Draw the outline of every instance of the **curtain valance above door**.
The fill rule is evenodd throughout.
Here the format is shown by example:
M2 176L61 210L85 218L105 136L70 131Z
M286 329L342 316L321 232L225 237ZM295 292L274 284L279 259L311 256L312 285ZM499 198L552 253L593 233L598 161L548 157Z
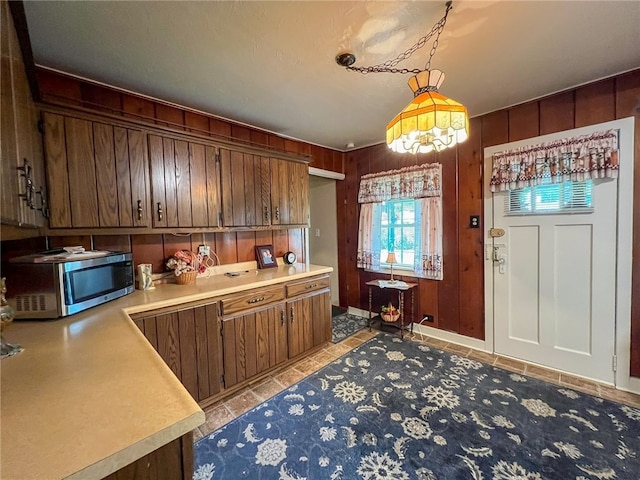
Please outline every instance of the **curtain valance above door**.
M527 146L494 154L490 188L492 192L518 189L544 183L559 183L567 181L579 181L602 178L618 178L618 130L609 130L576 137L570 137L550 142Z

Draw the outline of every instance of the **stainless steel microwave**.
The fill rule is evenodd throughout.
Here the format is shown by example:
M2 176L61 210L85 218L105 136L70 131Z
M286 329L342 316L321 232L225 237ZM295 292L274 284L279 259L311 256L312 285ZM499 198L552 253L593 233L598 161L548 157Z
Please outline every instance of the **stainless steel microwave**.
M31 255L15 258L3 264L2 276L7 277L7 300L17 313L15 318L36 319L49 319L68 316L134 292L134 273L131 253L103 251L91 251L71 254L63 251Z

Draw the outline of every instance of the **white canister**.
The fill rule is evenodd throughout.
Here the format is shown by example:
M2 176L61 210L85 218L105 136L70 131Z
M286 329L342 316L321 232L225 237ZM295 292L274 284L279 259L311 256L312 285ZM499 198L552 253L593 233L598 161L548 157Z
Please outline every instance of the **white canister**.
M137 266L138 272L138 288L141 290L150 290L155 288L153 284L152 273L152 264L140 264Z

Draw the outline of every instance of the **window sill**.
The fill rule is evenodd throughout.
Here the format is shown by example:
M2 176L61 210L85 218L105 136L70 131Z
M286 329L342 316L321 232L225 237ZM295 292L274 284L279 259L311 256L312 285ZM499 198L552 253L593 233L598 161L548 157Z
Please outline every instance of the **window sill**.
M394 268L393 273L395 277L402 277L421 278L433 280L435 279L424 276L416 274L414 271ZM384 274L389 275L391 274L391 270L387 268L382 268L378 270L364 269L364 271L371 273Z

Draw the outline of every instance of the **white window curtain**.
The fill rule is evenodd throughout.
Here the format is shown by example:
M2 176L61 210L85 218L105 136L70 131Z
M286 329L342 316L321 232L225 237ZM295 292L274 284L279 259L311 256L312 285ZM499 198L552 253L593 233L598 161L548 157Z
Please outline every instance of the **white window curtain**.
M438 162L373 174L366 175L361 178L358 200L361 205L359 224L357 259L357 267L372 270L380 270L381 239L379 235L380 229L380 206L383 201L401 199L417 199L420 206L420 214L416 221L420 241L416 243L414 261L414 272L417 276L441 280L443 276L442 261L442 203L441 184L442 166Z
M443 251L442 244L442 202L441 197L429 197L420 199L420 217L419 221L420 237L421 241L416 246L414 272L422 277L440 280L443 278L442 263L442 255Z
M566 138L547 143L527 146L494 154L490 191L495 192L513 190L540 184L559 183L570 181L582 181L590 179L611 178L618 178L618 130L608 130L580 136Z

